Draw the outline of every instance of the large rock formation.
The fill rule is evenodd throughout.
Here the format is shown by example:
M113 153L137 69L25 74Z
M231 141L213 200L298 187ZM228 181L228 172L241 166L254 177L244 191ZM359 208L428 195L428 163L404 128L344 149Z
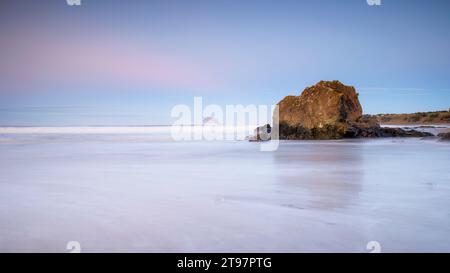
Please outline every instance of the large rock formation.
M381 128L375 116L362 115L362 108L358 99L358 94L354 87L345 85L338 81L321 81L315 85L307 88L298 96L287 96L278 103L278 110L274 114L274 125L279 125L279 139L333 139L363 137L382 137L411 136L418 137L431 135L431 134L414 131L406 131L399 128Z
M337 81L321 81L315 85L305 89L300 96L287 96L278 103L278 114L276 110L274 121L276 121L278 116L280 134L280 138L285 139L333 139L342 138L348 129L350 122L356 122L362 115L362 108L359 102L357 93L353 87L347 86Z
M305 89L300 96L287 96L278 103L279 109L279 119L280 123L284 123L290 126L301 126L308 129L325 127L327 125L339 126L341 125L345 126L348 121L355 121L362 116L362 108L358 99L358 95L353 87L344 85L338 81L321 81L315 85Z

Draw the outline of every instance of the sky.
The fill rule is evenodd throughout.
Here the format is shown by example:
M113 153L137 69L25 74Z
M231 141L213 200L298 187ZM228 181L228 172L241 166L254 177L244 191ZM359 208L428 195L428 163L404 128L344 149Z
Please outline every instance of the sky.
M155 125L172 123L171 108L179 104L193 105L194 96L201 96L205 104L238 104L273 105L287 95L299 95L304 88L323 80L339 80L345 84L355 86L365 113L404 113L449 109L450 102L450 0L382 0L380 6L369 6L365 0L311 0L307 1L265 0L228 1L224 0L167 0L159 1L81 0L81 6L68 6L65 0L1 0L0 5L0 126L125 125Z

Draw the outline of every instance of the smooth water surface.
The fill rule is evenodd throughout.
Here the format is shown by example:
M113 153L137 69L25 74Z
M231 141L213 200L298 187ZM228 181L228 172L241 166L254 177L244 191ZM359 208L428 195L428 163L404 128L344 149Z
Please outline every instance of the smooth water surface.
M450 144L436 139L400 138L328 141L283 141L276 152L260 152L258 143L243 141L187 141L175 142L159 131L154 133L144 132L116 133L6 133L0 134L0 251L67 252L66 245L68 241L79 241L83 252L286 252L368 252L366 246L369 241L379 241L384 252L407 251L450 251Z

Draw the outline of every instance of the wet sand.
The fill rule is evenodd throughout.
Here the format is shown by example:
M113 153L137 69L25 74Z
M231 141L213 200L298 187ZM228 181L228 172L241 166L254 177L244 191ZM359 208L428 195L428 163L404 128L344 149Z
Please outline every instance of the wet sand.
M450 251L450 145L435 139L421 139L411 138L326 141L283 141L276 152L260 152L258 143L243 141L204 142L173 142L159 134L133 134L0 134L0 251L5 252L67 252L66 245L68 241L79 241L83 252L368 252L366 246L369 241L379 241L384 252Z

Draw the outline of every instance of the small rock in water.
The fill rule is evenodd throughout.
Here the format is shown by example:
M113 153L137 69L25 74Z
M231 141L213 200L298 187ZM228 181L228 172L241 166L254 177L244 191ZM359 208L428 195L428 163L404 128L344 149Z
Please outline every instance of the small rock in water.
M255 131L255 135L249 138L249 141L267 141L271 139L271 128L270 124L267 124L256 128Z

